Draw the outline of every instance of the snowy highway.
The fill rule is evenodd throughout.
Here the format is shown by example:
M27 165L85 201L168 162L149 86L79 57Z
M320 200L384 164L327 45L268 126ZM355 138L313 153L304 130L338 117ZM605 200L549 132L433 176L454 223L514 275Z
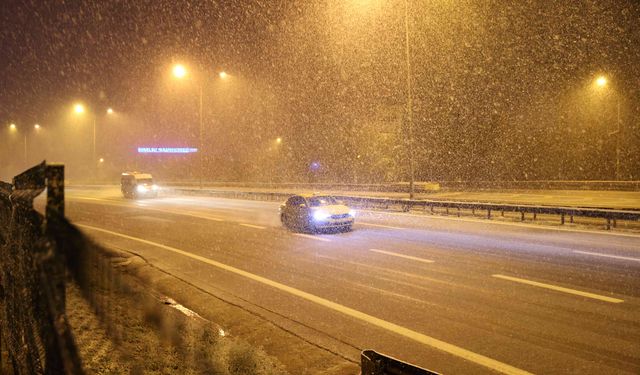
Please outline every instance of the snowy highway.
M358 362L359 352L367 347L445 374L480 373L640 373L640 235L588 230L576 231L533 225L399 213L359 211L353 232L313 235L292 233L281 226L278 215L278 203L185 196L162 196L158 199L124 200L117 189L71 189L67 190L67 216L87 234L103 245L137 253L159 268L184 279L214 295L233 295L245 301L248 307L315 344Z

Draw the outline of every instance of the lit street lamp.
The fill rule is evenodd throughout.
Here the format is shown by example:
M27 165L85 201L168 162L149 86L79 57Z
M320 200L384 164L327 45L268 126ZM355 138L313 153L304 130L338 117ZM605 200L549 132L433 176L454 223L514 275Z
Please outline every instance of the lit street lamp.
M92 163L95 163L96 159L96 133L97 115L93 112L91 113L92 119ZM87 111L84 105L80 103L76 103L73 107L73 110L76 115L82 115ZM112 108L108 108L105 112L109 115L113 115L114 112Z
M24 162L26 166L28 163L28 132L24 130L23 139L23 148ZM12 122L9 126L10 131L12 132L16 132L18 131L18 127L13 123ZM36 132L40 130L42 126L36 123L34 126L34 128Z
M203 187L203 149L204 151L203 138L204 131L203 122L203 102L204 80L200 79L198 82L198 89L199 93L198 106L199 135L199 185L201 190ZM181 64L175 64L172 69L173 76L178 79L183 79L189 74L185 66ZM220 79L225 80L229 78L229 75L224 71L220 71L218 75Z
M615 153L616 157L615 164L615 181L619 180L620 176L620 136L621 118L620 113L621 111L620 104L621 106L620 99L619 93L616 97L617 116L616 123L616 130L608 134L610 136L616 134L616 149ZM594 83L597 88L603 89L608 86L608 80L606 76L600 75L595 79Z

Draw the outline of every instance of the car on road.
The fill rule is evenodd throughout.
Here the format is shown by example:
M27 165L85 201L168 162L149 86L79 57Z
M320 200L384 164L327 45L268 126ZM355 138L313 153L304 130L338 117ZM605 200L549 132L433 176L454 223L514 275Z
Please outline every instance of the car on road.
M124 197L132 199L146 197L157 197L159 188L156 184L154 184L152 175L147 173L133 172L124 172L121 176L121 191Z
M280 219L284 226L292 230L308 232L316 232L329 229L350 231L354 222L355 214L355 210L351 209L333 197L328 195L306 194L290 196L280 207Z

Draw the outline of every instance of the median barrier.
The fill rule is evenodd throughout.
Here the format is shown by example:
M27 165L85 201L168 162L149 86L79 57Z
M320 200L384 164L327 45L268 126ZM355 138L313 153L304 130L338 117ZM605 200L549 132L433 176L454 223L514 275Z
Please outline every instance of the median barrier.
M581 217L603 219L606 230L615 228L618 220L635 221L640 221L640 211L608 209L607 208L563 207L536 205L449 201L435 200L419 200L384 198L339 195L334 195L335 198L349 205L357 208L402 211L406 212L418 209L434 213L434 209L444 209L447 214L451 214L450 210L454 210L455 215L461 216L461 210L471 211L475 215L477 211L485 212L484 218L490 219L497 212L502 215L506 212L519 213L521 221L525 220L526 215L530 214L534 220L540 215L553 215L559 217L560 224L565 224L568 217L571 223L574 217ZM281 192L260 192L205 189L179 188L169 188L170 191L187 195L199 195L238 199L273 201L284 201L293 194Z

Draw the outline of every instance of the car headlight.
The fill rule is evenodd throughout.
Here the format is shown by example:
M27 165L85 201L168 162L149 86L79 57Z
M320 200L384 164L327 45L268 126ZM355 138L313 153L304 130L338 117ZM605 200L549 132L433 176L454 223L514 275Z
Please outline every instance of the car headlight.
M152 186L152 190L154 190L154 191L159 189L159 187L157 185L153 184Z
M146 187L142 185L138 185L137 187L137 191L141 193L145 192L147 191Z
M356 211L353 209L352 208L349 212L349 214L351 217L355 217L356 215Z
M322 210L318 210L313 213L313 219L317 221L320 221L328 219L331 215L327 212Z

